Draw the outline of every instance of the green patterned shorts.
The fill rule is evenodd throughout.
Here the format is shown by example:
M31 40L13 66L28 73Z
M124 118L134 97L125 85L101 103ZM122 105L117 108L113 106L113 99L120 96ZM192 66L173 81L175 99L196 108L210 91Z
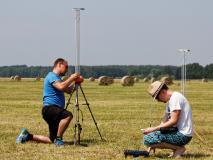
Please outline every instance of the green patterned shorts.
M152 132L144 136L144 143L147 147L148 146L155 144L164 143L162 142L172 144L180 146L187 145L185 144L189 143L192 138L193 137L190 137L186 136L179 132L163 134L159 131L154 131L156 132Z

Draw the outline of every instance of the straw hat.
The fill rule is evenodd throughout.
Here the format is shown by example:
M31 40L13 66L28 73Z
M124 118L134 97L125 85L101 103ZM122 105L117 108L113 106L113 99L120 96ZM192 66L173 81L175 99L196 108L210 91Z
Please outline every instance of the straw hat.
M164 85L166 85L164 82L156 81L154 82L150 85L148 89L148 92L155 100L157 96L161 90Z

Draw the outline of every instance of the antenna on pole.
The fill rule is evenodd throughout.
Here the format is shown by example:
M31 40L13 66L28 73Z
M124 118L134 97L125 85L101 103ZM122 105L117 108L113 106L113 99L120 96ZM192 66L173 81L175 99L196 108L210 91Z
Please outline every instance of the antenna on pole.
M73 8L73 12L74 11L76 16L75 19L75 39L76 43L75 56L76 56L75 59L76 57L75 69L75 73L80 73L80 12L81 10L85 10L85 8Z
M181 67L181 91L183 95L185 95L185 91L186 79L186 54L190 54L191 53L190 49L179 49L177 50L181 53L183 53L183 63Z

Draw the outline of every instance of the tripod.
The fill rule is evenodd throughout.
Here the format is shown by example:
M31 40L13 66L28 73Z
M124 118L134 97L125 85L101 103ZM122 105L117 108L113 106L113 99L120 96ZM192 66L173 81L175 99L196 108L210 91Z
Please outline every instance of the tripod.
M76 94L75 99L75 118L74 135L74 145L80 145L80 137L82 129L82 127L80 123L80 113L82 117L82 121L83 119L83 114L81 110L80 111L79 102L79 96L78 91L79 93L79 87L85 101L85 104L82 105L86 105L88 108L94 123L101 139L103 142L103 139L99 129L96 121L94 116L92 112L89 104L82 87L80 83L75 83L75 87L74 85L73 90L70 94L70 96L68 100L66 106L66 110L68 106L68 105L72 103L70 103L72 95L75 91Z

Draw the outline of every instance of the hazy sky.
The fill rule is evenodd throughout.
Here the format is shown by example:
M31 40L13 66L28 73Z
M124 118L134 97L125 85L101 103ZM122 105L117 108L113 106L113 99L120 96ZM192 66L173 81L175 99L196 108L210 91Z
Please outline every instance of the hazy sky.
M72 8L79 7L83 7L87 10L81 12L81 65L110 65L121 64L144 65L148 64L173 65L181 65L182 55L176 51L179 48L184 48L191 49L192 53L188 58L188 63L197 62L203 65L213 63L213 0L0 0L0 66L9 65L25 64L30 65L52 65L55 58L60 57L67 59L70 64L75 64L75 57L74 20L75 16Z

